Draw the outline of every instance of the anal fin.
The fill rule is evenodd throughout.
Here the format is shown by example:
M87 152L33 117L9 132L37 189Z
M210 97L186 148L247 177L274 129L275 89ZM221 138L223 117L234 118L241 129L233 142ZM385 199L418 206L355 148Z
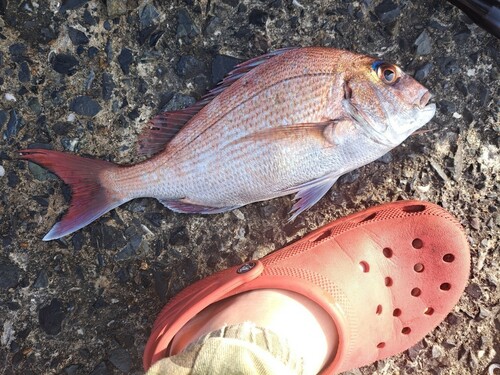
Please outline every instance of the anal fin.
M214 207L202 205L190 202L186 199L173 200L165 199L159 199L160 202L166 207L175 212L182 213L189 213L210 214L214 214L226 212L235 209L239 207L238 205L225 207Z

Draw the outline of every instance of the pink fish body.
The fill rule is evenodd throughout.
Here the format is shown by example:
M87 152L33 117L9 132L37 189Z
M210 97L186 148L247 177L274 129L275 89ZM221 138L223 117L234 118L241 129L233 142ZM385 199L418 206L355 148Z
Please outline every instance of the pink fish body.
M224 81L193 107L175 112L163 113L152 119L140 142L140 153L156 155L145 161L128 167L53 151L29 149L21 151L22 158L42 165L53 171L72 187L73 197L68 213L53 227L43 240L59 238L81 228L110 210L132 199L140 197L155 197L173 211L191 213L219 213L254 202L294 193L297 200L292 209L291 220L318 201L341 175L377 159L402 142L412 133L427 123L435 115L435 104L429 104L429 91L395 66L370 57L330 48L311 47L280 50L244 63L227 76Z

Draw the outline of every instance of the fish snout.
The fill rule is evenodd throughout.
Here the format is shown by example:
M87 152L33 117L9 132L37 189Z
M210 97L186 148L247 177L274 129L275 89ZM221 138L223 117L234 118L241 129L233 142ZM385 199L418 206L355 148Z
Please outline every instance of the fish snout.
M415 99L414 103L413 104L420 109L422 109L426 107L432 97L432 95L426 88L421 95Z

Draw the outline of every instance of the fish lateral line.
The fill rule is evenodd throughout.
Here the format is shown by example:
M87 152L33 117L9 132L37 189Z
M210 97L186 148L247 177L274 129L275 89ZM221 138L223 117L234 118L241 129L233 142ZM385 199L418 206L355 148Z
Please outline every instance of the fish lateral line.
M179 110L162 112L151 119L146 126L139 137L138 146L138 154L141 155L151 156L164 150L167 145L189 121L214 99L221 94L235 82L244 77L251 71L274 57L298 48L296 47L289 47L277 50L249 60L238 65L231 71L213 88L198 101L191 106Z
M171 151L172 158L176 152L180 151L191 144L194 141L198 139L207 131L209 131L211 128L230 114L244 105L266 90L268 90L284 82L290 81L296 79L300 79L306 77L310 77L314 76L318 77L325 76L335 76L335 73L313 73L301 74L293 77L289 77L285 79L278 81L256 92L251 96L240 102L232 108L225 112L222 116L211 122L206 126L198 132L193 132L193 137L185 144L175 150ZM187 122L185 125L188 126Z

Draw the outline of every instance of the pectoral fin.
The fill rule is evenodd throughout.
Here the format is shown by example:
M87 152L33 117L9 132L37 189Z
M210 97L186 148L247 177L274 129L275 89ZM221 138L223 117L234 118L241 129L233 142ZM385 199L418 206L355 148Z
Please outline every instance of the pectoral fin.
M351 120L338 119L334 120L329 120L313 123L303 123L287 125L261 130L243 137L234 142L252 142L265 141L267 142L285 140L289 141L306 139L310 137L316 137L324 141L328 142L329 145L335 145L339 134L339 125L347 122L351 122Z

